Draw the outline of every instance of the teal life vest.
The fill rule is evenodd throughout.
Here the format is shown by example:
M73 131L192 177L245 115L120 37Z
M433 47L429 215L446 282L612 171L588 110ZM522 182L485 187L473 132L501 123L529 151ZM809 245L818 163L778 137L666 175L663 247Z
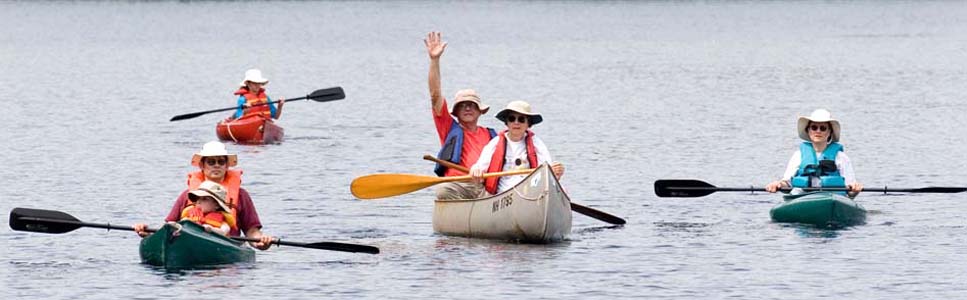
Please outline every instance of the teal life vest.
M842 188L846 187L845 179L840 173L835 164L835 159L838 152L843 151L843 146L838 143L830 143L822 153L822 157L817 159L815 150L810 142L804 142L800 145L801 159L799 169L791 179L791 183L792 187L803 188L810 187L811 178L819 178L822 187L833 187Z
M442 147L437 156L437 158L451 162L455 164L460 165L463 142L464 142L464 131L457 120L454 120L445 139ZM448 168L438 164L435 167L434 172L439 176L444 176ZM492 128L485 127L489 132L491 139L497 135L496 131Z

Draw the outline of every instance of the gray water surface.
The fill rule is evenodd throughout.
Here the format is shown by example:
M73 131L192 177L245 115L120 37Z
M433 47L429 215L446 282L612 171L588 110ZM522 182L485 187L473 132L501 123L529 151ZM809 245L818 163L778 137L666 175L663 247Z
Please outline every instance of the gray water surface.
M664 178L698 178L719 186L761 186L779 177L796 144L795 117L823 106L843 123L842 138L860 180L869 187L964 186L967 180L964 157L967 103L967 5L959 1L701 2L546 1L531 2L0 2L0 88L6 96L0 147L0 222L8 222L7 212L16 206L60 210L86 221L127 225L142 221L158 226L185 183L191 155L214 136L213 125L227 113L168 123L173 115L230 106L245 69L257 67L271 80L267 91L274 97L297 97L327 86L343 86L348 99L325 103L287 103L281 122L287 139L277 146L232 146L267 232L295 242L338 241L378 246L383 253L371 255L281 247L258 253L258 263L220 269L169 273L140 264L134 233L85 229L55 236L0 229L0 293L11 299L277 298L288 299L346 298L605 299L621 298L860 299L958 298L967 296L964 194L861 195L860 203L872 211L866 225L835 231L771 223L767 211L780 201L779 196L723 192L700 198L656 198L652 182ZM383 200L359 201L349 193L349 183L356 177L381 172L431 174L432 165L420 158L440 147L431 119L426 84L428 61L422 39L430 30L443 31L448 45L442 61L444 95L472 87L497 111L512 99L528 100L546 121L534 128L568 170L562 181L573 201L627 218L628 225L616 228L577 214L570 240L553 245L526 245L440 236L432 233L432 189ZM484 125L501 126L491 113L481 119Z

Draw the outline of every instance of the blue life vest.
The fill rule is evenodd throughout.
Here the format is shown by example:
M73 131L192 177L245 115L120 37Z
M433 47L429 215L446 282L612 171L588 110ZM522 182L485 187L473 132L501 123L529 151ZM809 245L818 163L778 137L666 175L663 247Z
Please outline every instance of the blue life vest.
M461 156L464 139L464 132L458 121L454 120L448 133L441 149L437 155L437 158L451 162L455 164L460 165ZM444 176L447 168L439 164L438 163L433 171L439 176ZM492 128L486 128L489 132L491 139L497 135L496 131Z
M800 145L801 159L799 169L791 180L791 185L794 187L803 188L810 187L811 178L819 178L822 187L837 187L841 188L846 187L845 179L840 173L835 164L835 159L838 152L843 151L843 146L838 143L833 143L829 144L822 154L821 158L817 159L815 150L810 142L804 142Z

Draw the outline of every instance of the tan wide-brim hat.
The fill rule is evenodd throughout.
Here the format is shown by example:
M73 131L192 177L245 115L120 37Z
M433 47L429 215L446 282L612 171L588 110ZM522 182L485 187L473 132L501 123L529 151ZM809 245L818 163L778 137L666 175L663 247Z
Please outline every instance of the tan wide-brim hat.
M543 118L540 114L532 111L530 104L524 101L512 101L501 111L496 115L496 118L501 121L506 123L506 118L510 112L514 112L528 116L528 124L532 126L542 122Z
M838 142L841 134L839 121L831 117L831 113L827 110L823 109L816 109L808 116L799 116L797 129L800 138L807 141L811 141L811 140L807 131L807 127L810 122L818 123L829 122L832 130L831 137L831 142Z
M217 141L212 141L205 144L200 152L194 154L190 163L194 166L200 166L200 162L203 157L207 157L226 156L227 158L228 167L233 167L237 165L237 154L229 154L226 149L225 144Z
M231 211L225 202L225 200L227 193L226 189L221 185L212 181L206 180L199 185L198 188L188 193L188 197L190 201L195 202L201 197L212 197L225 212Z
M486 114L489 110L489 106L481 103L480 99L475 90L471 89L465 89L457 92L454 97L454 101L452 105L451 111L451 115L458 116L457 112L457 108L460 103L465 102L471 102L476 104L481 112L481 115Z
M250 69L245 72L245 76L243 80L240 84L242 87L246 86L246 82L252 82L257 83L266 84L270 81L262 76L262 72L258 69Z

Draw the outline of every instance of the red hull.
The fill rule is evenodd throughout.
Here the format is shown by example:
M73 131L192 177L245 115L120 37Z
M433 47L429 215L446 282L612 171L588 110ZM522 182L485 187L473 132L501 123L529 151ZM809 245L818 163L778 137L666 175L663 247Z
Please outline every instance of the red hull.
M278 143L282 141L284 134L284 130L273 122L271 119L256 115L253 115L234 120L223 120L216 125L216 133L219 139L225 141L232 141L241 144L267 144Z

